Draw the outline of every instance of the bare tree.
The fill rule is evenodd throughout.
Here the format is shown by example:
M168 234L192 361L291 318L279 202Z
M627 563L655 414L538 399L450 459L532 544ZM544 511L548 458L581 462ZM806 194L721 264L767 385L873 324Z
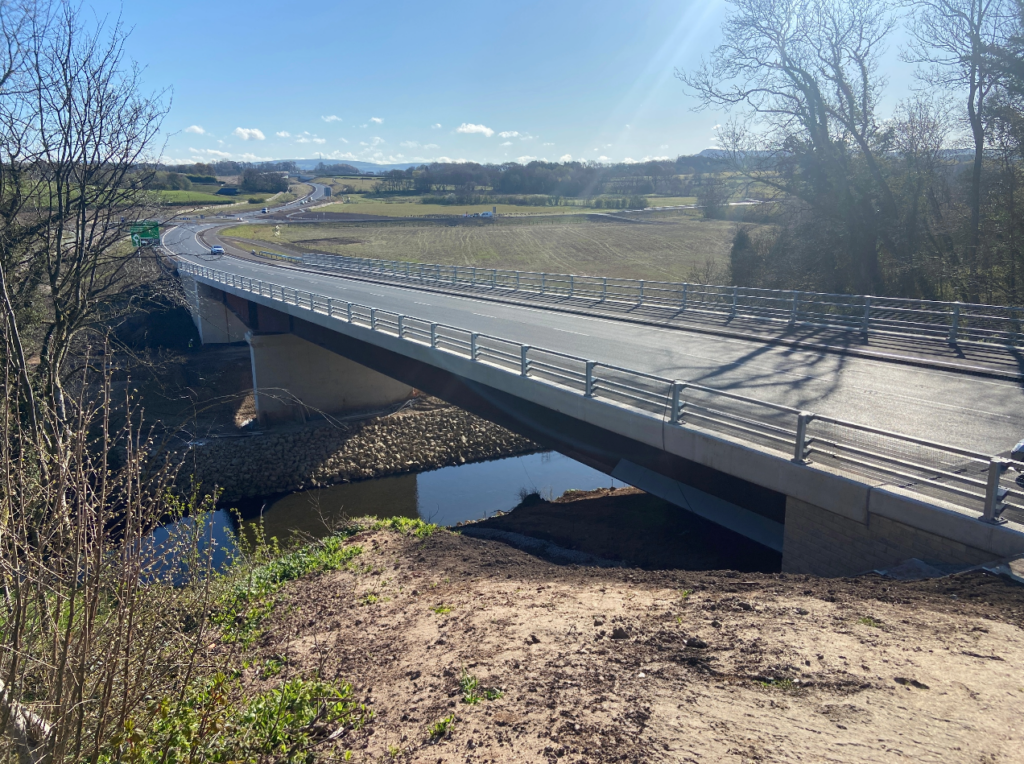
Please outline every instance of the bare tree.
M880 287L879 245L895 253L901 247L892 227L900 215L879 154L885 130L876 115L876 105L886 82L878 73L878 58L897 21L885 0L731 0L732 10L723 27L723 42L695 72L677 72L677 76L701 100L702 106L740 110L721 137L736 169L797 199L833 221L844 249L833 272L849 272L849 285L866 292Z
M32 398L40 391L52 400L58 413L64 410L64 375L68 358L80 334L125 309L130 289L150 277L153 268L132 249L123 223L141 218L151 209L139 167L147 163L166 108L160 97L143 96L139 69L125 59L126 32L120 23L85 25L78 9L66 3L0 2L2 70L8 74L0 79L0 290L10 352L18 368L22 397L29 403L30 417L39 420ZM34 374L26 362L30 351L39 357Z
M981 238L982 177L986 146L988 142L989 100L1003 73L991 53L996 48L1005 45L1013 8L1013 0L917 0L910 29L914 41L903 54L906 60L924 65L919 75L928 85L954 89L965 96L966 114L974 150L969 189L970 222L967 234L966 257L969 274L969 298L976 301L979 297L979 249Z

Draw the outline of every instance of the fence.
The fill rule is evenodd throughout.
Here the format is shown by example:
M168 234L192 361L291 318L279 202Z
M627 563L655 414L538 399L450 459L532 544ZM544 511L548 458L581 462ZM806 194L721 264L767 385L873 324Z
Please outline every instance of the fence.
M507 371L543 384L552 385L682 427L698 430L773 452L782 457L834 473L855 476L910 491L976 512L983 521L998 522L1003 508L1024 509L1024 493L1004 478L1010 462L988 455L799 410L692 383L657 376L388 311L180 261L178 270L231 288L284 303Z
M956 343L992 343L1024 348L1024 308L871 296L847 295L586 276L393 261L322 254L302 255L303 264L373 276L455 288L487 289L497 292L531 294L596 303L619 303L634 307L651 306L669 310L675 314L692 313L750 319L784 325L834 329L868 336L874 334L906 335Z

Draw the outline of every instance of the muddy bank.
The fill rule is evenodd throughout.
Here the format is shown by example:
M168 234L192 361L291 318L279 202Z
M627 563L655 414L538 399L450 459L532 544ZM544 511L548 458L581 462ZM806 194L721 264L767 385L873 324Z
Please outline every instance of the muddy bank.
M284 665L282 674L268 678L253 669L245 673L251 691L270 689L295 676L314 675L351 681L375 715L369 727L345 733L321 761L351 749L353 761L452 762L707 762L877 761L1009 762L1018 760L1023 739L1018 719L1024 696L1024 588L980 572L922 582L898 582L874 577L838 580L762 573L613 570L553 565L505 545L440 531L425 539L379 530L351 539L364 550L350 569L297 581L283 590L263 636L246 657L254 667L271 660ZM480 699L466 703L466 676L478 681Z
M420 471L537 451L538 446L527 439L455 407L445 406L427 409L408 408L391 415L350 423L318 423L238 437L214 438L178 455L185 460L180 478L184 487L193 475L207 491L216 485L223 489L221 503L397 474Z

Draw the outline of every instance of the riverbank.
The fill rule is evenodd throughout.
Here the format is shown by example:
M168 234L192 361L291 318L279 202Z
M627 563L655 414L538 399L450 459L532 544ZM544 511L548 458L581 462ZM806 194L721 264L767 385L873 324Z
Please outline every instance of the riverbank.
M266 692L297 676L350 680L374 716L366 728L348 731L333 744L353 752L353 761L464 762L538 762L821 761L866 762L927 759L947 762L1014 761L1024 740L1017 719L1024 692L1024 588L980 572L914 583L875 578L839 579L728 571L653 571L556 566L505 545L443 531L413 536L382 530L361 532L346 543L362 548L354 566L297 580L282 588L247 658L252 666L280 666L273 678L255 668L244 673L248 693Z
M321 421L230 437L209 438L175 457L183 459L182 485L194 477L206 491L216 486L222 488L221 503L394 475L417 472L536 451L539 447L529 440L460 409L432 399L422 399L396 412L351 422Z

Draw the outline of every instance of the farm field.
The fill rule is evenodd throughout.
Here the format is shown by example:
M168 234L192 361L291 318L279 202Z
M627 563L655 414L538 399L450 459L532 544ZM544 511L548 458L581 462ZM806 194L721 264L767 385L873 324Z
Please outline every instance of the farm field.
M233 199L232 197L197 191L187 190L166 190L154 192L162 203L175 205L202 204L224 205L232 203Z
M379 180L378 178L362 176L325 176L315 178L313 182L325 185L331 186L333 193L341 193L340 189L344 186L348 186L352 188L354 193L368 193L373 191L373 187Z
M573 216L536 222L525 220L500 220L494 224L448 226L436 223L408 224L342 224L334 223L281 225L279 237L267 226L240 225L226 230L223 235L253 241L264 241L298 251L322 252L352 256L450 264L660 280L688 280L711 264L718 269L717 277L723 277L733 237L740 224L728 221L704 220L681 214L675 218L644 224L596 221Z
M387 201L356 196L349 204L337 203L317 208L322 211L355 213L395 217L422 217L430 215L459 216L489 211L496 207L499 214L504 215L570 215L591 211L590 208L569 206L551 207L501 204L454 205L421 204L418 197L400 197L401 200Z

